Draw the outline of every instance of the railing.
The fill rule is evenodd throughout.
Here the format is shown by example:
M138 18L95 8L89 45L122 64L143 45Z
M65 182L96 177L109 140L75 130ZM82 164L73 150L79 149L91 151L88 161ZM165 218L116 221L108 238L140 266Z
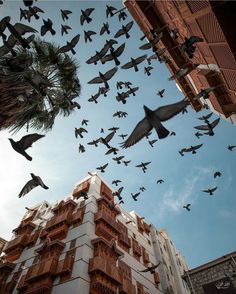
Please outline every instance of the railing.
M97 271L99 271L103 273L116 282L116 283L121 284L122 282L122 276L119 271L119 269L110 263L109 262L108 260L104 260L103 258L99 257L95 257L89 260L89 267L88 272L91 273Z
M120 234L118 238L119 242L121 242L125 244L126 246L127 244L127 247L131 248L131 241L127 234L121 233Z
M68 223L66 224L70 225L72 220L72 215L71 211L67 211L60 215L56 216L55 216L50 220L48 221L46 226L45 229L47 231L53 230L53 228L61 223Z

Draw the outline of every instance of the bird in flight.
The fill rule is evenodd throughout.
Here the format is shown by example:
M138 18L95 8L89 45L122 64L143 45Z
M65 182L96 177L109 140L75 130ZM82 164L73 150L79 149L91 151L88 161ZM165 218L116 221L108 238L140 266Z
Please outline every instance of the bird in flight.
M138 67L136 66L139 64L144 61L147 57L147 55L143 55L141 56L136 58L132 58L131 56L131 61L127 63L120 67L123 69L128 69L134 67L135 72L139 71Z
M99 170L102 172L103 173L104 173L106 168L108 165L108 163L105 164L105 165L95 168Z
M214 135L214 131L213 130L218 124L220 120L220 118L218 118L215 120L211 123L210 124L207 120L206 123L206 125L201 125L193 127L198 130L206 131L208 132L204 133L210 136L213 136Z
M20 198L27 194L28 193L33 189L38 186L40 186L45 189L47 189L49 188L45 185L40 177L35 175L32 173L30 173L30 174L32 178L32 179L28 181L22 189L18 196Z
M103 35L106 31L108 35L109 34L110 34L109 26L108 22L104 23L103 24L103 25L100 31L100 35Z
M108 155L112 153L115 155L117 155L117 152L120 150L114 147L112 147L104 154L107 155Z
M209 123L208 119L212 116L213 112L205 116L204 115L200 117L197 118L200 120L204 120L205 123Z
M109 15L111 18L114 14L114 10L115 11L118 9L112 6L106 5L106 16L108 19Z
M112 184L115 184L115 186L118 186L118 183L121 183L121 180L114 180L113 179Z
M140 192L133 194L132 192L131 195L134 201L138 201L137 198L140 194Z
M113 196L119 197L117 198L120 200L122 200L121 192L123 191L124 187L120 187L117 191L113 192Z
M121 160L125 157L124 156L120 156L118 157L112 158L113 160L117 162L117 164L121 164Z
M92 40L91 36L96 34L96 32L94 31L90 31L92 30L86 31L84 29L84 39L86 44L88 42L86 41L92 42Z
M147 165L148 165L152 162L144 162L146 163L141 162L141 164L135 166L141 168L142 168L143 172L145 173L147 169Z
M112 147L108 144L110 141L114 136L115 135L115 131L112 131L112 132L108 134L105 138L101 137L99 138L99 142L103 144L109 149Z
M79 134L80 138L83 138L83 134L82 136L83 133L87 133L89 132L85 129L81 127L79 128L75 128L75 137L77 138Z
M59 49L57 52L58 53L65 53L69 51L72 51L70 52L74 55L76 54L76 50L75 52L74 48L77 44L78 43L80 38L80 34L78 34L69 42L67 42L67 45L63 46L60 48Z
M90 15L94 10L94 8L88 8L85 10L81 10L81 14L82 13L80 17L80 24L83 25L85 21L88 23L89 23L93 20L91 19L93 18L89 17Z
M165 181L163 179L159 179L158 181L157 179L157 184L161 184Z
M151 266L148 267L144 270L138 271L141 272L151 272L149 273L153 274L155 273L155 269L162 263L160 261L158 264Z
M227 148L228 150L233 151L233 150L236 146L232 145L229 145Z
M99 76L94 78L87 83L90 84L104 83L105 87L108 88L109 88L109 86L107 82L107 81L111 79L117 71L118 69L119 68L115 67L109 70L105 73L103 75L100 71L99 74Z
M62 10L61 8L60 12L61 10L61 16L63 20L64 21L69 19L68 15L73 13L71 12L73 11L67 10Z
M129 166L127 165L132 161L130 160L126 161L121 161L123 162L125 166Z
M164 138L168 136L169 132L162 124L161 121L166 121L170 119L179 113L186 107L190 104L189 103L188 101L184 99L176 103L160 107L153 111L144 105L145 116L136 126L131 134L125 142L121 144L122 148L127 148L137 143L138 142L150 132L153 128L156 130L157 134L160 139Z
M44 23L41 27L41 36L44 36L48 31L53 35L57 34L56 33L56 31L52 28L53 24L52 20L48 18L48 20L47 21L43 19L43 23Z
M64 33L67 34L68 34L68 30L69 30L73 29L69 26L67 25L61 25L61 33L62 37Z
M196 132L195 135L199 140L201 135L202 137L203 135L203 134L199 132Z
M151 66L147 66L149 67L144 67L144 73L148 75L146 76L150 76L151 74L151 70L154 68Z
M221 177L222 173L220 171L216 171L215 173L214 171L214 178L219 177Z
M13 149L17 152L24 156L27 160L31 161L32 159L32 157L28 155L28 154L24 151L30 147L32 147L32 144L41 138L45 137L45 135L41 135L36 133L34 133L22 137L19 141L14 141L13 139L9 138L9 140Z
M191 204L186 204L188 205L184 205L183 208L184 208L188 211L190 211L190 208Z
M203 192L208 193L211 195L213 195L214 191L218 190L217 189L217 187L212 188L210 189L211 188L204 190L203 191Z
M140 187L140 189L139 187L140 191L144 192L146 189L145 187Z
M148 142L151 147L155 147L153 146L156 141L157 143L157 140L155 139L153 140L149 140Z
M130 36L128 32L129 32L132 27L134 22L132 21L130 22L126 25L124 26L123 24L122 27L120 30L118 30L114 37L117 38L123 35L125 35L125 36L127 39L131 37Z
M161 98L165 96L163 95L165 91L165 89L163 89L159 91L158 90L157 95L161 97Z
M185 155L182 153L188 152L192 152L192 154L196 154L196 150L202 147L204 145L202 144L198 144L200 145L191 146L188 148L184 148L179 151L180 155L183 156Z

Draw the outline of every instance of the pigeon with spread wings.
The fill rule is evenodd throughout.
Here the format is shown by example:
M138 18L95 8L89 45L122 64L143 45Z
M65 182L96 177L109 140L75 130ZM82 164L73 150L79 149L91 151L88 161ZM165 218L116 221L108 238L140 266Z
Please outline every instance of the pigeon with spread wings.
M148 108L144 105L145 116L136 126L131 134L125 142L121 144L122 148L127 148L137 143L138 142L148 134L153 128L156 130L157 134L160 139L164 138L168 136L169 132L162 124L161 121L166 121L170 119L179 113L185 108L189 105L189 102L185 99L176 103L160 107L153 111Z
M108 163L107 163L104 165L96 168L96 169L102 171L100 172L104 173L106 168L108 165Z
M82 13L80 17L80 24L83 25L85 21L88 23L89 23L93 20L91 19L93 18L89 17L90 15L94 10L94 8L88 8L85 10L81 10L81 14Z
M69 42L67 42L67 45L63 46L59 49L57 53L65 53L69 51L71 51L74 56L76 54L76 50L75 52L74 47L76 46L80 39L80 34L78 34Z
M218 118L215 120L211 123L210 124L207 120L206 123L206 125L201 125L193 127L198 130L206 131L208 132L204 133L210 136L213 136L215 134L213 130L218 124L220 120L220 118Z
M45 185L40 177L35 175L32 173L30 173L30 174L32 178L32 179L28 181L22 189L18 196L20 198L27 194L28 193L33 189L38 186L40 186L45 189L47 189L49 188Z
M158 264L148 267L144 270L138 271L141 272L151 272L149 273L153 274L155 273L155 269L162 263L160 261Z
M24 151L30 147L32 147L32 144L41 138L45 137L45 135L41 135L36 133L32 134L30 134L22 137L21 140L17 141L12 140L14 139L9 138L9 140L13 149L17 152L24 156L27 160L31 161L32 159L32 157L28 155L28 154Z
M139 64L144 61L147 57L147 55L143 55L141 56L136 58L132 58L131 56L131 61L127 63L120 67L123 69L130 69L130 68L134 67L135 72L137 72L139 70L137 66Z
M212 188L210 189L211 188L204 190L203 191L203 192L208 193L211 195L213 195L214 191L218 190L217 189L217 187Z
M111 61L114 60L116 66L120 65L120 60L119 62L118 58L123 52L125 47L125 43L124 43L115 50L114 51L110 50L110 54L107 55L102 58L101 61L103 64L107 62L107 61Z
M100 71L99 74L99 76L94 78L87 83L90 84L104 83L104 86L107 88L109 88L109 86L107 82L107 81L111 79L117 71L118 69L119 68L115 67L109 70L105 73L103 75Z
M128 32L129 32L132 27L134 22L132 21L130 22L126 25L124 26L123 24L122 27L120 30L118 30L114 37L117 38L123 35L125 35L125 36L127 39L131 37L130 36Z

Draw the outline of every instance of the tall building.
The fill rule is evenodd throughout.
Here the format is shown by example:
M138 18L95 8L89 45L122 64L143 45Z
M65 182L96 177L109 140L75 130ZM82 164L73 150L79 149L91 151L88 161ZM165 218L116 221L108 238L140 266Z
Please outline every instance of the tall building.
M182 92L191 99L203 89L210 87L216 87L210 94L209 99L202 98L198 101L192 102L193 107L197 111L201 109L204 104L207 104L211 110L227 119L232 123L236 124L236 31L233 29L235 21L235 13L236 5L235 1L221 1L199 0L181 1L133 0L125 0L124 3L135 20L150 41L152 37L151 29L156 29L164 34L160 42L156 44L157 49L167 48L164 54L168 60L166 65L172 74L182 67L188 69L188 73L185 77L178 80L177 83ZM195 43L196 50L192 59L181 49L180 45L190 36L198 36L204 39L204 42ZM180 31L178 37L173 37L173 30L177 28Z
M181 276L187 268L184 259L176 249L164 229L159 231L153 226L147 223L144 218L133 212L129 213L119 206L115 204L112 190L106 182L95 174L87 177L81 182L77 184L69 198L50 204L46 201L28 210L17 228L13 230L14 236L6 245L4 249L5 254L0 265L0 293L15 293L34 294L43 293L62 294L66 293L93 294L159 294L163 293L170 294L190 294L185 282ZM143 270L159 264L152 272Z
M228 294L236 294L236 252L230 253L204 264L185 272L183 277L186 281L190 289L192 294L217 294L221 293Z

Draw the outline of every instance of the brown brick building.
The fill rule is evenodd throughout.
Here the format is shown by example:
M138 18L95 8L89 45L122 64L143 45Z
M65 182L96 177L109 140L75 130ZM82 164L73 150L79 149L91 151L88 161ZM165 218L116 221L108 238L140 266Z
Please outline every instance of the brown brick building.
M191 99L202 89L215 86L218 86L214 91L210 93L210 99L201 99L193 104L196 111L200 110L203 104L207 104L215 112L226 118L235 124L236 118L236 30L234 30L236 5L236 1L213 1L203 0L199 1L195 0L187 1L161 1L149 0L145 1L127 0L124 3L137 23L149 40L152 36L150 30L155 28L162 30L163 36L160 42L155 46L159 49L166 47L165 55L171 60L166 65L172 74L176 72L179 68L189 68L189 74L177 81L183 93ZM184 42L184 37L197 36L204 38L204 42L193 44L197 47L193 58L189 59L188 55L180 50L180 44ZM171 37L171 30L176 28L179 29L179 37L175 39Z
M0 256L2 251L2 250L5 245L7 242L6 240L0 237Z

